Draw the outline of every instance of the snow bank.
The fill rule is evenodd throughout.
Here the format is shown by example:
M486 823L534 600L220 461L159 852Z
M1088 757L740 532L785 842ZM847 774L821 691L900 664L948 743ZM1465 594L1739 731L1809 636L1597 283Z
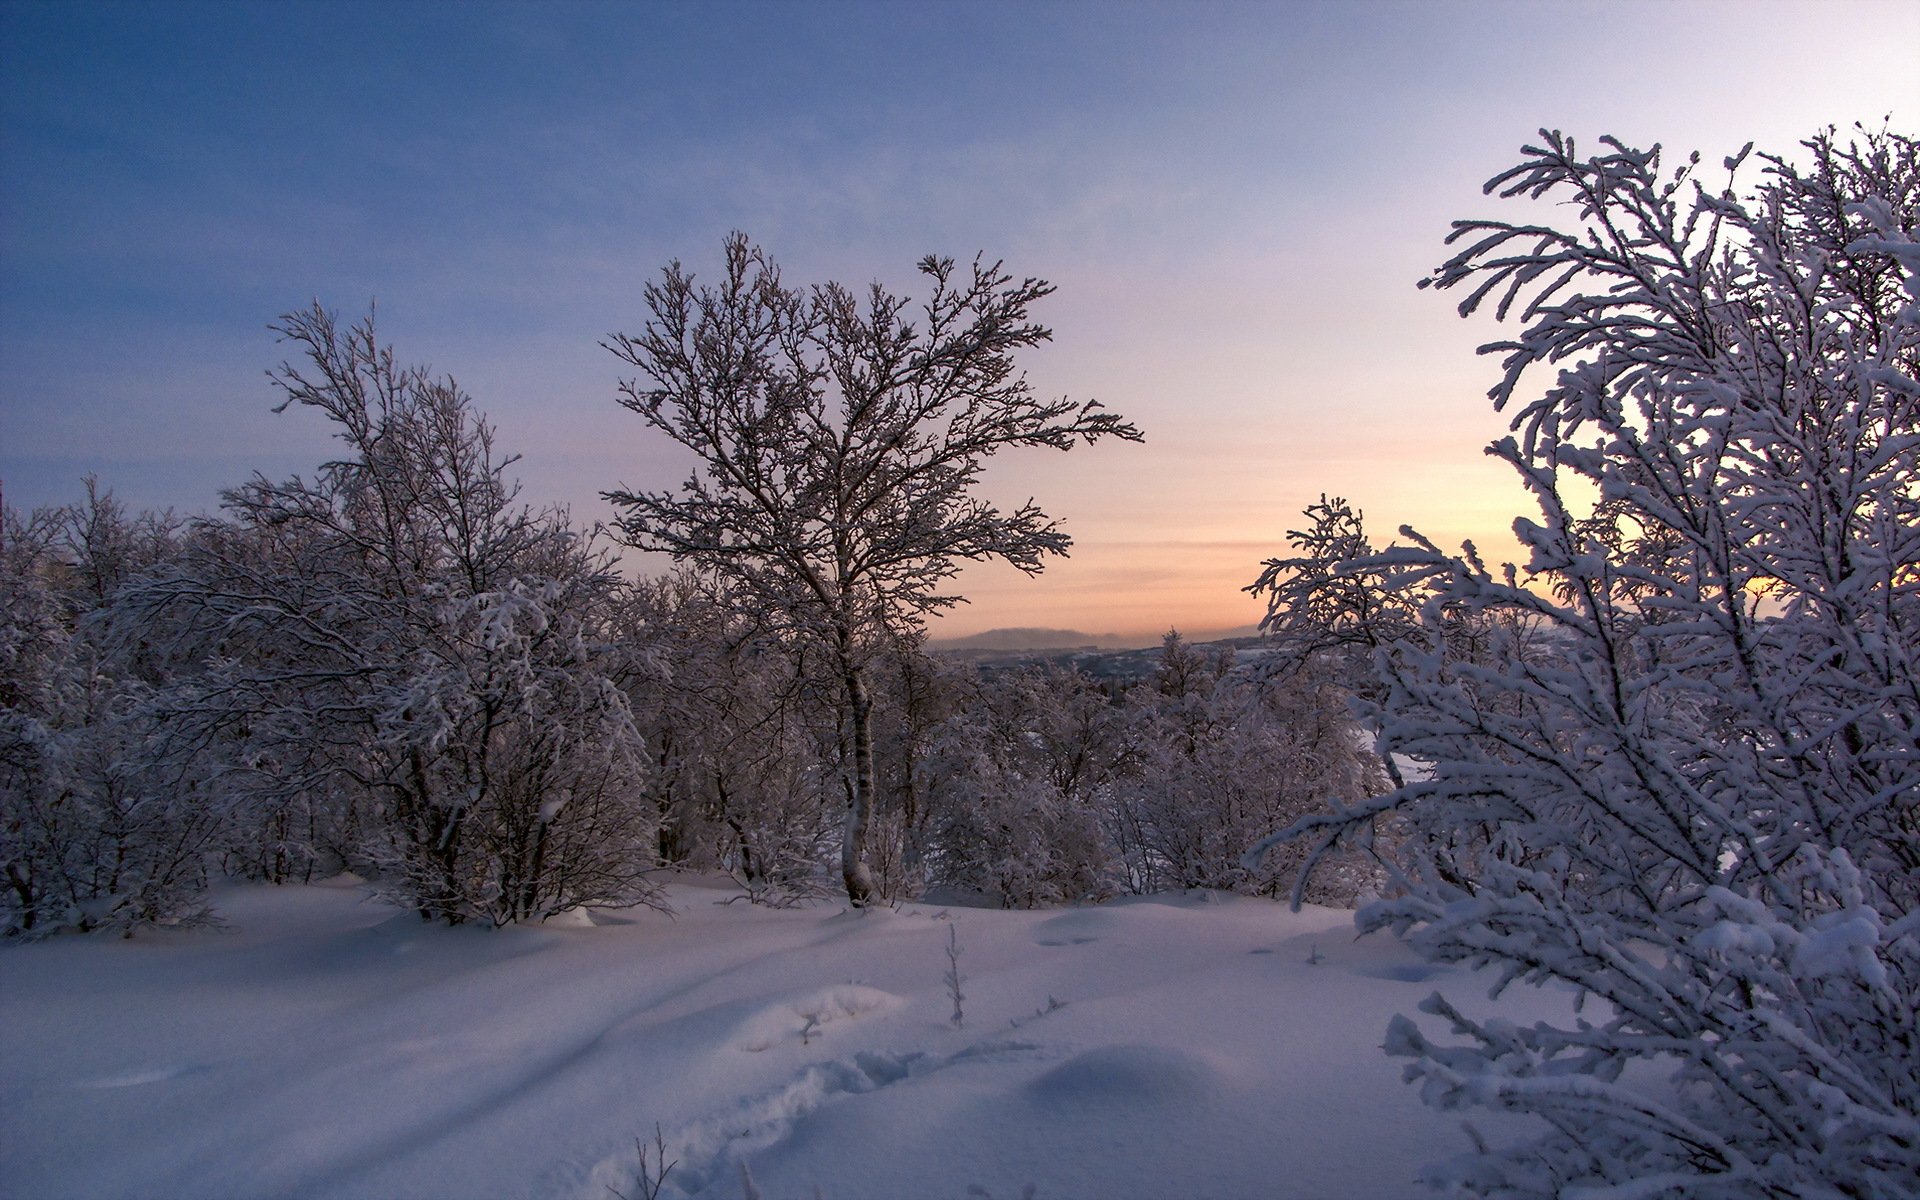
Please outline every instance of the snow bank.
M743 1161L769 1200L811 1197L817 1184L831 1200L1017 1196L1031 1183L1042 1200L1406 1196L1418 1166L1459 1150L1451 1120L1425 1111L1378 1048L1389 1018L1447 981L1392 941L1353 939L1347 914L1236 898L1172 898L1045 913L919 907L856 916L835 906L777 912L721 902L729 893L693 881L672 888L676 913L602 913L572 926L491 931L431 927L368 901L351 882L307 889L227 888L216 896L226 930L165 932L127 941L68 939L0 951L0 1195L43 1197L511 1197L606 1200L608 1184L634 1195L635 1138L659 1128L674 1161L665 1195L738 1198ZM966 1024L955 1029L943 977L948 924L960 924ZM1556 997L1522 998L1557 1012Z

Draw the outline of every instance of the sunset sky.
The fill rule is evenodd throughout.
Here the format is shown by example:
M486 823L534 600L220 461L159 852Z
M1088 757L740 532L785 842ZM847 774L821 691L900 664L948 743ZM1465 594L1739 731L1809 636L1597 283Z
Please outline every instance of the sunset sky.
M1038 391L1099 400L1141 425L1148 440L996 462L986 494L1008 506L1033 496L1076 537L1074 555L1031 581L1006 568L969 571L959 587L972 598L938 633L1037 625L1126 634L1250 625L1261 609L1240 591L1322 491L1352 497L1382 536L1406 522L1447 543L1471 536L1501 552L1519 493L1480 449L1505 428L1484 397L1495 366L1472 351L1499 331L1414 284L1441 260L1449 220L1499 211L1479 190L1542 125L1721 158L1749 140L1781 152L1826 123L1920 123L1920 3L863 3L62 3L0 2L0 489L15 509L73 500L90 471L130 506L205 512L247 474L308 472L331 452L326 427L313 412L274 413L264 371L282 359L267 322L316 298L352 317L377 299L381 332L402 357L456 376L498 427L531 502L566 502L579 523L611 518L600 490L677 481L685 465L614 402L621 366L598 342L642 325L641 287L670 258L711 273L728 230L744 229L780 261L789 282L878 280L915 295L922 254L987 255L1060 288L1037 312L1056 337L1025 364Z

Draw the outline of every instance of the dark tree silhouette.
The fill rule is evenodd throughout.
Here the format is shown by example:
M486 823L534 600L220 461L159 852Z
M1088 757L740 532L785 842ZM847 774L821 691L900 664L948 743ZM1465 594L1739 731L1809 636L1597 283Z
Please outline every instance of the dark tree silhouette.
M1001 560L1032 574L1071 544L1056 522L1031 501L1005 512L973 494L986 460L1003 449L1033 445L1062 449L1107 436L1139 441L1139 430L1094 403L1039 399L1015 366L1014 355L1051 337L1027 312L1053 288L1039 279L1013 280L996 261L958 270L951 259L928 257L918 265L933 286L914 323L909 300L872 285L864 299L836 282L801 290L785 286L774 263L742 234L726 242L724 274L716 287L700 287L676 261L644 292L650 315L639 336L615 335L606 346L641 375L621 385L621 403L698 457L694 470L677 490L607 492L625 511L618 524L630 544L708 566L731 581L734 594L783 626L807 652L819 654L837 678L850 761L842 873L850 900L865 905L876 891L864 851L875 791L868 663L887 635L917 631L926 615L962 599L941 590L963 561Z

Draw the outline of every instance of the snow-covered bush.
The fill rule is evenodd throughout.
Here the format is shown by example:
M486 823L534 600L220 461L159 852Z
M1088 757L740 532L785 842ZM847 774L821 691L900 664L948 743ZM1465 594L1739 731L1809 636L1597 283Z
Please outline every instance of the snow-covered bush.
M927 789L937 806L938 820L934 840L933 881L988 897L1007 907L1032 907L1102 898L1113 890L1113 867L1101 834L1098 813L1040 776L1021 771L1018 755L992 754L993 735L963 719L949 725L931 763Z
M962 710L939 725L919 766L917 787L929 813L926 864L931 882L979 893L1012 908L1101 898L1116 890L1120 865L1103 830L1102 808L1126 747L1123 715L1093 681L1073 671L1056 669L1008 671L980 681Z
M822 893L828 885L821 868L837 854L844 796L829 758L835 741L830 698L821 697L822 681L808 677L806 658L788 640L740 615L741 607L723 595L724 581L685 570L627 589L616 619L622 662L619 673L652 758L645 784L649 807L657 814L659 858L669 866L729 872L759 901L781 903Z
M646 758L615 670L606 624L620 584L607 559L557 513L520 508L488 425L453 381L399 366L367 321L346 330L320 308L286 317L278 328L305 356L276 375L287 403L318 409L350 451L310 479L253 480L224 494L227 520L200 522L179 558L131 589L119 607L127 636L164 644L175 661L199 666L176 677L165 693L169 729L196 737L245 814L233 840L240 863L273 878L339 861L375 873L381 887L428 919L533 920L582 905L638 903L652 896L653 818L643 799Z
M1419 538L1328 572L1418 602L1418 627L1380 645L1372 710L1385 749L1425 767L1381 801L1295 827L1323 847L1391 815L1404 825L1394 896L1362 911L1362 928L1395 928L1434 959L1492 964L1506 981L1559 981L1598 1001L1573 1023L1526 1027L1467 1017L1437 995L1424 1008L1451 1023L1451 1039L1398 1019L1387 1040L1431 1103L1532 1113L1545 1130L1433 1169L1455 1193L1498 1196L1910 1197L1920 1176L1920 567L1920 149L1912 137L1860 131L1847 143L1830 131L1808 141L1803 161L1759 155L1760 178L1741 184L1748 153L1728 159L1726 184L1697 184L1698 159L1678 167L1610 140L1591 158L1553 132L1487 186L1504 197L1562 201L1567 224L1461 221L1450 240L1465 245L1428 283L1468 289L1463 314L1487 302L1523 323L1519 336L1487 348L1505 356L1495 407L1518 401L1512 432L1490 450L1515 468L1539 513L1514 525L1531 561L1500 573ZM1463 626L1480 634L1472 653L1459 652ZM1535 399L1520 390L1548 367Z
M572 579L510 580L501 590L444 600L438 611L441 644L419 658L405 688L390 695L377 723L381 742L405 752L415 786L397 793L392 818L400 837L374 844L388 856L383 873L408 903L440 915L477 914L497 924L540 919L582 905L631 903L650 894L647 873L654 863L654 823L639 798L646 767L644 748L622 691L599 670L584 614L595 606L592 597L579 595L609 581L579 574Z
M5 889L0 895L0 930L17 935L174 923L198 917L209 852L222 825L222 794L192 753L156 716L155 690L137 657L116 653L101 628L127 581L171 552L172 526L165 517L131 517L89 479L84 503L37 511L25 520L9 509L0 512L0 863Z
M1247 851L1304 814L1359 803L1384 790L1384 779L1348 709L1345 693L1307 669L1271 671L1237 669L1230 650L1205 654L1170 632L1152 680L1130 692L1131 770L1115 784L1109 826L1118 832L1133 890L1147 892L1200 887L1272 895L1291 889L1305 853L1286 847L1250 857ZM1377 881L1367 858L1345 851L1317 874L1306 897L1316 903L1348 904Z
M218 791L166 742L142 685L85 671L83 664L61 686L53 707L37 716L11 710L0 712L0 782L6 810L0 844L8 891L0 912L6 933L38 936L63 930L120 929L193 921L202 915L210 852L216 849L221 825Z
M920 839L927 882L968 890L1013 907L1195 888L1274 894L1290 887L1306 852L1283 847L1246 862L1247 851L1303 814L1360 802L1385 789L1385 781L1340 688L1310 671L1275 672L1237 667L1231 650L1202 650L1170 633L1151 679L1133 684L1097 680L1071 667L1055 665L945 676L947 716L934 725L916 765L913 795L925 819ZM1377 884L1376 869L1364 854L1342 850L1312 881L1311 900L1344 905Z
M977 665L950 656L926 653L922 637L893 638L872 672L876 695L875 780L879 811L872 839L876 871L884 880L889 870L897 878L889 895L918 896L929 882L929 855L934 852L935 822L939 816L927 793L931 759L949 721L968 711L977 711L982 680Z

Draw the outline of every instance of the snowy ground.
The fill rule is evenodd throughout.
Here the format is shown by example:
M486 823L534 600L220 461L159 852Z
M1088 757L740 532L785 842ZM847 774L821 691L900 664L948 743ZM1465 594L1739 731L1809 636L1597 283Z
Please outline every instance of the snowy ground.
M351 882L306 888L232 887L217 893L227 930L151 933L129 941L78 938L0 949L0 1195L11 1197L453 1197L636 1198L634 1137L660 1128L674 1166L662 1196L741 1197L743 1160L768 1200L953 1200L980 1195L1065 1200L1405 1197L1420 1166L1464 1148L1455 1118L1426 1111L1378 1048L1388 1019L1438 987L1460 1001L1484 994L1481 980L1425 965L1388 938L1353 939L1349 914L1209 895L1159 898L1070 910L1007 912L919 905L858 916L831 905L782 912L722 902L731 892L692 881L671 888L675 916L640 910L505 932L433 927L369 900ZM943 976L948 927L958 926L967 1020L955 1029ZM1562 998L1530 993L1514 1015L1564 1007Z

